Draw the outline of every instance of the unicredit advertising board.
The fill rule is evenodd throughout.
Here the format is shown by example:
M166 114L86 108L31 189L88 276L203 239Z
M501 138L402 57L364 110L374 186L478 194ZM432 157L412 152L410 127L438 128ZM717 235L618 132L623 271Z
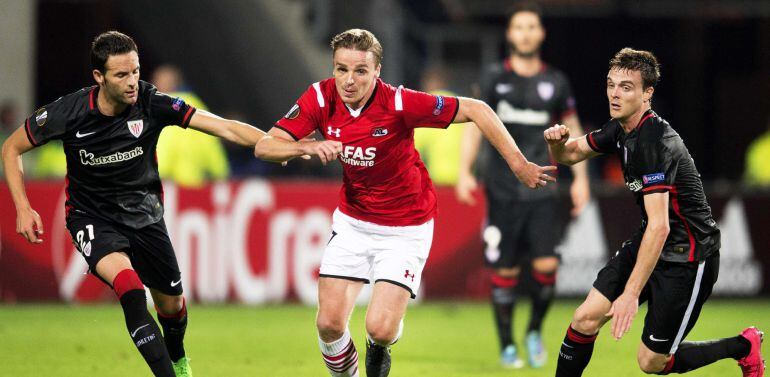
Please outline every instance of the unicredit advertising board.
M331 216L337 204L340 185L336 182L247 180L213 184L201 189L184 189L165 183L165 219L180 263L186 296L201 302L238 302L252 304L292 301L315 303L318 267L331 230ZM31 182L26 185L31 205L41 214L45 227L43 244L33 245L15 233L15 211L6 184L0 190L0 302L49 300L84 302L114 299L114 294L102 283L87 273L87 266L74 247L64 222L64 186L62 182ZM481 196L476 207L458 204L451 188L438 188L439 213L436 223L433 244L418 299L484 298L488 295L489 273L483 262L484 244L481 238L485 210ZM711 195L710 203L722 233L721 267L715 295L750 296L770 292L767 276L770 272L770 196ZM628 191L597 195L579 218L568 219L560 247L563 264L558 274L557 291L561 296L582 296L589 290L597 272L620 245L639 225L639 211ZM366 289L360 300L366 301L368 293Z

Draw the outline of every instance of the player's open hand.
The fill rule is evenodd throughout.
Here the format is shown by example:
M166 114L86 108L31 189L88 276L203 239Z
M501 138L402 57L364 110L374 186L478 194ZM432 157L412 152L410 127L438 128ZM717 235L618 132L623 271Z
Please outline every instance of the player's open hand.
M523 184L532 189L535 189L546 186L548 182L555 182L556 178L546 173L557 170L557 166L547 166L543 167L528 161L524 167L514 171L516 176Z
M325 165L329 162L335 160L342 151L342 143L338 141L328 140L322 140L324 141L301 142L303 154L319 157L323 165Z
M478 187L477 181L473 175L469 173L462 173L458 176L458 180L455 186L455 193L457 200L461 203L468 205L475 205L476 202L474 198L473 194Z
M39 244L43 242L42 238L39 237L43 234L43 224L40 216L33 208L29 208L17 211L17 217L16 232L26 238L31 243Z
M638 310L638 296L625 292L613 302L610 310L605 316L612 317L611 334L617 341L630 330L632 322Z
M563 145L569 140L570 136L569 128L563 125L558 124L549 128L544 131L544 138L549 145L550 146L558 146Z

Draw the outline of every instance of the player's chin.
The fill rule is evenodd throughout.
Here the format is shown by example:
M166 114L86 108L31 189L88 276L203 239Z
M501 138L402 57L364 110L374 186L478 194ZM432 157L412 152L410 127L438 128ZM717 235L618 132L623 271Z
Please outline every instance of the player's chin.
M134 94L134 96L130 96L126 95L123 99L123 103L128 105L132 105L136 103L137 102L137 98Z

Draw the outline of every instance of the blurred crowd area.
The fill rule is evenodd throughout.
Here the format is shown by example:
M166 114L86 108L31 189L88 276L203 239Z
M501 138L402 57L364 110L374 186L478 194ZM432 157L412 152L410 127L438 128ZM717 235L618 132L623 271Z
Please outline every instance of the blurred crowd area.
M140 47L143 78L167 93L226 118L241 120L266 130L294 104L285 98L296 98L310 83L326 78L332 72L327 43L334 34L351 27L370 28L384 45L383 79L388 82L443 95L478 96L474 88L483 67L507 56L505 37L507 1L428 0L424 1L376 0L367 3L332 0L251 1L261 14L294 9L293 19L285 14L272 18L298 20L291 28L274 31L286 37L269 48L256 48L256 54L249 54L250 40L228 40L209 52L205 44L227 38L227 31L211 30L209 36L173 35L174 48L164 50L165 37L149 29L151 20L137 21L137 13L175 9L176 3L126 2L39 0L36 9L38 38L35 104L21 104L12 98L0 98L0 139L4 139L30 116L19 109L38 107L78 88L91 85L90 70L81 64L51 65L52 59L82 61L92 37L105 29L119 29L133 35ZM770 7L764 2L701 2L698 10L662 1L550 1L541 1L548 38L541 51L544 60L567 73L577 100L578 113L587 133L608 120L603 76L608 58L621 47L629 46L655 51L663 65L662 81L652 106L685 137L707 184L717 182L770 189L770 101L765 94L770 87ZM342 174L340 164L322 166L318 160L294 160L284 167L254 159L252 151L196 132L171 127L164 130L158 146L159 169L164 178L190 188L214 180L261 177L338 179ZM437 185L452 185L457 177L459 148L463 125L452 125L448 131L417 130L415 142ZM60 143L50 143L24 156L26 176L35 179L57 179L66 175L66 164ZM591 160L589 170L592 182L623 186L623 175L614 156ZM237 17L244 3L199 1L190 6L199 13L210 5L218 10L211 16L222 22ZM265 63L255 69L290 84L276 88L274 82L263 83L236 64L240 61ZM69 13L68 25L78 24L78 17L93 17L76 31L56 29L63 9ZM49 46L71 40L74 51L52 52ZM320 60L306 61L297 58L313 50L321 51ZM220 70L228 72L235 80L216 83ZM252 99L248 93L237 93L243 84L260 93ZM64 83L61 70L81 70ZM287 60L279 51L301 49ZM197 60L176 50L197 50ZM204 65L207 60L217 61L216 72ZM286 39L297 41L297 46L282 45ZM283 107L268 100L280 96ZM560 169L560 176L569 178L569 169ZM79 14L94 8L93 14ZM292 30L300 37L291 39ZM722 5L733 12L722 12ZM263 94L275 90L276 96Z

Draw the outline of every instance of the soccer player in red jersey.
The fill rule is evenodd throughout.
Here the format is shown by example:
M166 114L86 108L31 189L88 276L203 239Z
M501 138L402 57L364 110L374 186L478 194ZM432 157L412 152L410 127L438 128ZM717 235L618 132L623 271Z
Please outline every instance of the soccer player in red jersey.
M407 303L417 293L433 237L433 219L436 214L436 194L426 169L414 147L413 135L415 127L445 127L454 122L474 122L489 141L500 153L518 178L529 188L540 187L555 179L546 173L555 167L541 167L527 160L494 112L483 102L469 98L436 96L387 84L379 79L383 49L374 35L366 30L351 29L334 37L331 43L333 51L333 77L311 85L288 112L268 133L272 138L298 141L318 129L326 139L341 142L340 158L344 172L344 183L340 192L340 204L333 216L332 232L321 263L319 285L319 309L317 319L320 347L331 376L358 376L357 353L347 326L356 298L364 283L375 283L366 318L367 343L366 376L388 376L390 368L390 347L401 335ZM255 154L259 157L283 155L286 159L300 155L281 152L283 144L267 145L270 139L266 138L256 144ZM324 144L313 150L326 163L337 155Z

